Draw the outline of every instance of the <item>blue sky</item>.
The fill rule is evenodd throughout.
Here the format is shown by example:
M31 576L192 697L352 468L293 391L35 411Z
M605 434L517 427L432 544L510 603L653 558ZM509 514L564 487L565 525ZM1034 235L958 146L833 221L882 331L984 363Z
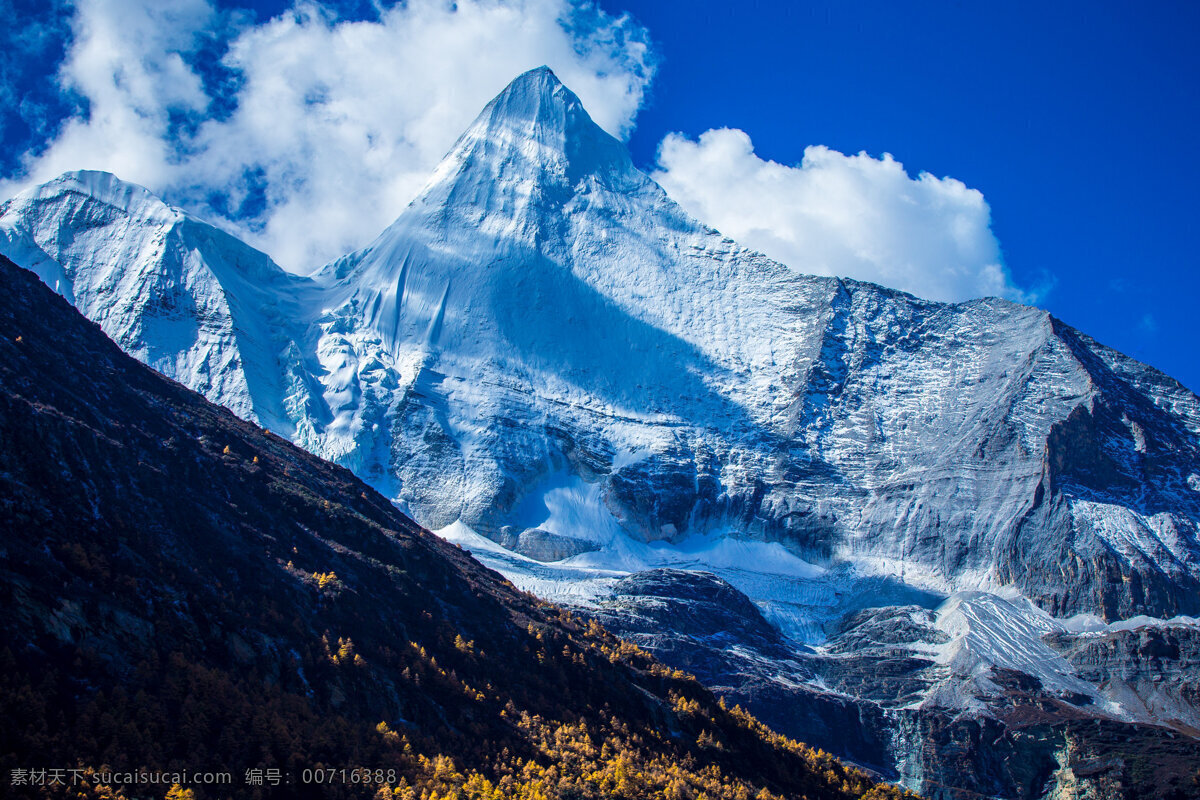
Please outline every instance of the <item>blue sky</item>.
M1169 373L1195 391L1200 390L1200 260L1198 256L1200 164L1196 152L1200 107L1200 3L1059 2L1051 3L894 2L703 3L662 0L604 3L606 9L627 9L650 30L661 60L630 144L639 163L653 163L660 139L672 130L694 137L709 128L736 127L750 133L759 156L787 164L801 159L805 145L822 144L846 153L892 154L910 170L953 176L983 193L991 208L992 226L1016 285L1045 288L1037 304L1098 339Z
M749 132L759 156L788 164L800 160L805 145L819 143L844 152L891 153L909 169L953 176L983 193L991 207L992 225L1015 283L1024 287L1052 286L1037 303L1078 328L1200 390L1198 228L1200 169L1194 150L1200 111L1200 5L1189 2L1024 2L823 2L717 4L657 0L620 3L648 26L662 58L630 144L638 161L649 164L664 133L680 130L694 137L711 127L730 126Z
M564 0L466 0L452 13L443 3L306 5L198 0L81 0L77 3L0 0L0 12L13 23L0 36L0 188L7 194L68 168L107 168L235 231L297 271L370 240L410 198L431 166L488 98L521 69L549 62L603 125L628 140L635 159L698 217L798 268L859 276L946 300L988 292L1034 301L1078 328L1200 389L1196 310L1200 287L1194 240L1199 168L1193 154L1200 93L1200 4L1186 3L743 2L601 0L602 13Z

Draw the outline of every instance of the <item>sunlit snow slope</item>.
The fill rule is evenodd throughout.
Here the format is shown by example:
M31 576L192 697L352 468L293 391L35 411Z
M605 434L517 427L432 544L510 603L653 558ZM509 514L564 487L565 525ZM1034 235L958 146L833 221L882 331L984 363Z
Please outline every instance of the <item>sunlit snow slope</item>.
M1036 309L992 299L956 305L930 303L871 285L799 275L694 222L631 162L624 148L591 121L575 96L545 69L525 74L489 105L441 164L420 196L375 243L324 268L315 278L329 288L318 347L337 436L352 437L344 456L369 473L397 480L392 489L425 523L438 528L460 521L481 535L546 561L610 545L618 530L637 543L713 534L778 542L820 566L848 558L865 570L890 572L939 590L1016 585L1051 613L1172 613L1198 609L1197 463L1200 402L1177 383L1100 346Z

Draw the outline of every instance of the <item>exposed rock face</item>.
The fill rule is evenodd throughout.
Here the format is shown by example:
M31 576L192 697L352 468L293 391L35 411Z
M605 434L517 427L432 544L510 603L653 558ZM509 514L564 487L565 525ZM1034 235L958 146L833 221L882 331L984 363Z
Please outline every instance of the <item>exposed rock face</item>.
M764 617L745 595L716 575L671 569L660 569L634 574L614 584L610 598L580 610L601 620L605 626L652 652L672 666L689 671L729 702L744 705L778 731L795 735L832 753L851 754L856 762L891 774L888 727L880 708L822 690L815 684L817 660L810 649L795 650Z
M946 670L921 650L922 645L945 645L951 638L936 627L936 616L932 611L916 606L894 606L885 608L866 609L848 615L836 625L835 632L821 650L827 657L816 668L825 683L839 693L870 700L888 708L899 708L920 701L936 681L946 676Z
M697 646L703 644L719 652L733 645L747 645L776 656L784 652L782 638L747 597L719 577L708 573L669 569L657 569L632 575L613 584L611 599L600 604L593 612L628 630L640 629L645 637L689 637Z
M951 800L971 796L1050 800L1057 798L1077 798L1091 800L1121 800L1146 797L1180 800L1197 796L1197 750L1194 741L1158 728L1120 724L1105 720L1053 719L1046 713L1001 721L993 719L955 719L940 715L915 715L908 731L913 748L914 771L923 775L923 795L934 800Z
M1048 643L1063 654L1083 679L1093 683L1106 685L1105 693L1125 706L1142 710L1144 714L1185 733L1200 737L1200 628L1193 626L1172 626L1168 627L1144 627L1077 636L1062 634L1048 637Z
M1017 669L993 666L971 651L972 631L950 635L964 618L993 625L1003 624L1003 606L990 606L986 596L961 598L935 610L913 605L855 610L830 625L830 638L819 648L796 647L783 639L738 590L716 576L662 569L636 574L614 583L609 597L582 609L675 666L693 672L731 703L741 703L777 728L913 786L927 797L950 800L965 794L1026 800L1072 797L1116 800L1128 797L1193 797L1200 789L1200 746L1188 717L1196 709L1196 627L1143 627L1089 634L1050 633L1046 642L1070 660L1063 673L1045 672L1039 677ZM1146 710L1141 719L1159 719L1171 728L1118 721L1104 703L1114 700ZM1018 653L1033 646L1014 628L1007 648ZM1028 670L1038 670L1037 655L1025 654Z

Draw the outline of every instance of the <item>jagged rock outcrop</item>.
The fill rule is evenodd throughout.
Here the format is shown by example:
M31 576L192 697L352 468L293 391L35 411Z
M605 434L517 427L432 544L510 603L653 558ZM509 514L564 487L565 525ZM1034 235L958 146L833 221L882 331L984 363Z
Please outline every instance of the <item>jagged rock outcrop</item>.
M1141 710L1145 715L1190 735L1200 737L1200 628L1189 625L1122 628L1084 635L1058 634L1048 636L1048 643L1064 655L1084 680L1105 685L1107 694L1125 706Z

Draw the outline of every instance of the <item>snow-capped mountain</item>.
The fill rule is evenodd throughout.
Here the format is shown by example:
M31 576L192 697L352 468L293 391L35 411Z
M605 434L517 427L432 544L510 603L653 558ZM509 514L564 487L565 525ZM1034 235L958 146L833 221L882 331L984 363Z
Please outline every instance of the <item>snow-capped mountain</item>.
M97 171L71 172L0 205L0 246L4 254L33 271L103 329L124 351L238 414L290 435L295 433L288 404L298 402L304 387L289 384L295 374L294 322L307 281L287 274L264 255L233 237L166 204L145 189Z
M1088 699L1091 714L1129 722L1160 718L1101 690L1043 638L1106 631L1114 619L1200 614L1200 399L1172 379L1097 343L1038 309L992 298L957 304L934 303L866 283L802 275L738 245L687 216L588 115L575 95L544 67L519 76L464 133L417 198L375 242L300 279L285 274L265 256L110 175L74 172L0 206L0 252L39 274L132 354L219 403L349 467L417 517L534 592L594 608L635 608L616 587L634 572L661 567L710 570L754 602L795 651L825 658L782 675L773 656L764 678L818 693L865 697L883 710L928 704L960 713L989 713L1004 693L991 670L1029 669L1050 692ZM831 689L841 641L863 627L905 632L904 657L922 661L907 689L888 702L870 687ZM872 606L892 610L858 619Z

